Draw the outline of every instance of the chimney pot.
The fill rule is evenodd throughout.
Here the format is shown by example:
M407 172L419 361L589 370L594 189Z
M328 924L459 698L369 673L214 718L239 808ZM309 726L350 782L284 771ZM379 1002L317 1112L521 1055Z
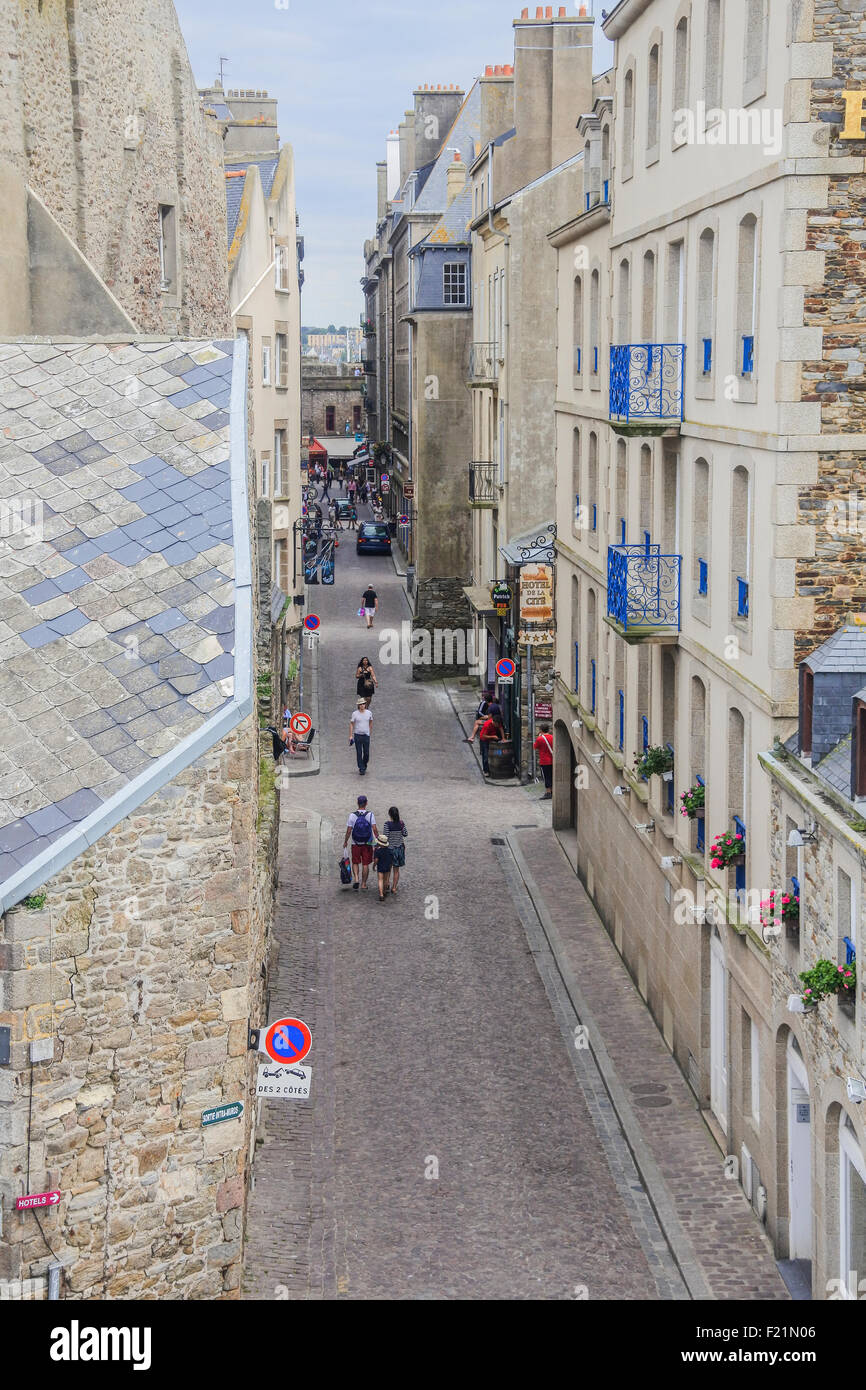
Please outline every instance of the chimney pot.
M489 77L493 75L493 66L489 64L485 67L485 76Z
M552 6L547 6L545 9L545 18L549 19L553 17L553 11Z
M529 19L529 12L528 8L524 8L521 13L521 19Z
M579 11L579 17L583 18L587 18L587 10L585 4L581 4Z
M567 12L565 6L559 6L559 17L566 17Z
M540 19L543 18L543 6L537 6L536 11L536 19Z

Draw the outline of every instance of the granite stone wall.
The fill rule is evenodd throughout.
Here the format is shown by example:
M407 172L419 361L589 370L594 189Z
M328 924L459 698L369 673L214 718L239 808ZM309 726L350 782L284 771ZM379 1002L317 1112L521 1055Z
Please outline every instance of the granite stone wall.
M413 680L425 680L465 674L471 664L473 623L472 613L463 590L464 580L457 578L442 577L419 580L417 584L416 605L412 625L412 645L416 655L412 665ZM429 634L429 641L423 637L423 633Z

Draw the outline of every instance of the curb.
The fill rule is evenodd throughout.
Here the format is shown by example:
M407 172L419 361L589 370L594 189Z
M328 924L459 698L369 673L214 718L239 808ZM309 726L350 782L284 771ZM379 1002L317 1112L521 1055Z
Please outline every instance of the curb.
M586 1028L592 1040L590 1049L624 1138L667 1243L691 1298L697 1300L710 1300L714 1297L707 1282L689 1237L681 1223L663 1176L644 1138L642 1130L581 989L566 960L561 941L523 854L513 835L506 834L505 839L525 886L563 984L576 1016Z
M309 682L309 695L307 703L316 733L312 749L303 763L290 758L288 754L284 755L286 760L281 765L283 776L290 778L300 778L318 775L320 771L321 730L319 716L318 674L319 660L319 643L321 639L317 639L310 650L306 653L305 674ZM305 641L307 634L302 625L301 630L301 644Z
M525 785L519 778L513 778L493 779L484 777L477 740L475 744L466 744L473 756L485 786L500 787L521 787ZM446 680L442 680L442 684L459 726L464 733L466 727L454 701L451 688ZM474 719L470 722L474 723Z

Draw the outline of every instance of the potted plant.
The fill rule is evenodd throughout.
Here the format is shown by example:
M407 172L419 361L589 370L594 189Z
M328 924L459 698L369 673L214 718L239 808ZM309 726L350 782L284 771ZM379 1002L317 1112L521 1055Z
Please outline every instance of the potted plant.
M743 835L724 832L717 836L710 849L711 864L712 868L728 868L745 863L745 843Z
M760 920L762 927L774 925L781 919L790 934L795 933L799 925L799 898L791 894L781 893L771 890L767 900L760 902Z
M841 1004L847 1004L856 999L856 961L840 966L827 959L819 959L811 969L800 973L799 977L804 984L803 999L805 1005L815 1004L828 995L835 994L839 996Z
M664 781L671 780L674 762L673 755L669 749L659 746L649 746L641 753L635 755L634 763L636 772L639 777L648 779L651 775L661 775Z
M705 809L705 785L696 782L692 787L682 793L680 797L681 805L681 814L691 819L703 820Z

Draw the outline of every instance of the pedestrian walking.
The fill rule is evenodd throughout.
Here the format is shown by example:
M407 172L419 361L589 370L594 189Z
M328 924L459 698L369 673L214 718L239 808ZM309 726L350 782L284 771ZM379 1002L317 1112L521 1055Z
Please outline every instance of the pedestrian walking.
M376 592L369 584L362 597L361 605L363 609L367 628L372 630L374 618L378 611L378 597Z
M484 775L489 776L489 743L495 741L500 741L505 738L505 732L500 717L497 721L492 715L486 719L479 732L479 741L480 745L483 771Z
M352 838L352 859L353 889L358 892L360 885L366 890L370 864L373 862L374 838L378 840L378 830L373 812L367 809L367 797L362 795L357 798L357 810L349 815L344 839L343 852Z
M362 776L366 775L370 754L372 715L367 706L366 698L360 697L357 702L357 706L350 718L350 747L354 745L359 773Z
M396 894L401 868L405 866L405 841L408 836L406 826L400 816L399 808L393 805L389 810L389 818L384 825L384 833L387 839L393 862L391 890L392 894Z
M328 520L329 524L332 528L336 528L337 514L336 504L331 500L328 510Z
M333 476L330 471L326 475L324 481L321 499L324 503L326 497L329 503L331 502L330 491L331 484L333 480Z
M365 698L369 710L372 698L378 683L376 675L368 657L361 658L356 671L357 684L356 689L357 694Z
M393 866L393 856L389 846L387 837L378 836L374 846L373 855L378 877L379 900L383 902L389 891L389 879Z
M359 490L359 498L362 503L366 504L368 500L368 485L366 481L362 481Z
M544 779L545 792L541 799L552 799L553 742L549 724L543 722L539 727L540 731L538 736L535 740L533 746L537 753L539 765Z
M348 530L356 530L358 518L356 506L352 505L349 512L349 523Z
M350 502L354 503L357 489L357 485L353 476L350 476L348 480L346 489L348 498Z

